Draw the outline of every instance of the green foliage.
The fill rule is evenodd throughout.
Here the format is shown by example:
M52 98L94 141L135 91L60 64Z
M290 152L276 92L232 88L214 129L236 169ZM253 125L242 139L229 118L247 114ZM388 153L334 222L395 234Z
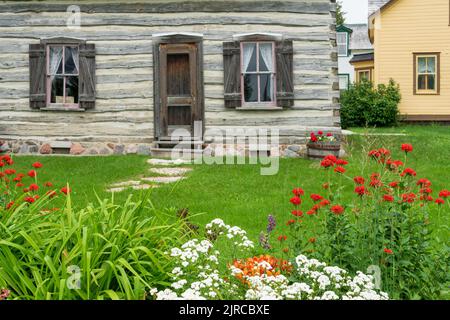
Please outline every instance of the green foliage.
M167 285L171 262L163 252L169 248L177 245L184 240L183 223L174 219L175 213L171 215L155 210L152 204L145 197L133 202L131 196L121 205L114 204L114 200L98 200L97 204L81 209L73 209L69 194L63 208L55 210L45 210L51 203L49 199L44 197L31 204L24 203L10 210L0 209L0 288L8 288L11 292L11 299L145 299L149 289L156 285Z
M397 125L398 116L399 114L398 105L401 100L400 90L399 86L395 81L391 79L388 85L381 84L375 89L370 81L362 81L361 83L352 85L349 90L341 92L341 124L343 128L368 126L371 127L384 127Z
M345 14L346 14L342 9L342 5L340 1L337 1L336 6L336 25L341 25L345 24Z
M332 166L324 169L323 182L327 186L321 193L330 203L318 202L316 195L310 198L314 200L311 211L306 204L307 196L302 203L304 213L298 223L289 225L288 246L330 264L335 264L352 272L360 271L374 274L378 279L382 289L395 299L440 299L449 283L449 268L448 227L441 218L450 212L450 203L446 199L442 205L435 202L437 196L440 192L430 180L416 177L416 172L406 174L412 156L404 152L401 161L390 157L394 155L385 148L364 151L365 156L358 164L359 168L357 178L347 173L336 173ZM343 213L335 214L330 206L337 204L346 209ZM345 189L353 191L353 199L344 198L343 194ZM437 210L437 217L432 220L430 214L431 210Z

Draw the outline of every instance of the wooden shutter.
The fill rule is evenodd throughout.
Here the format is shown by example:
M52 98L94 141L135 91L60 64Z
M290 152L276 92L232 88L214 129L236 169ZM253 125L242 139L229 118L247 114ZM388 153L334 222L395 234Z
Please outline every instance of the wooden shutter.
M95 44L90 44L82 43L79 47L79 98L80 108L87 109L91 109L95 107L95 96L96 98L95 85L96 80L95 71L96 67L95 56Z
M224 93L225 107L232 108L241 107L242 103L241 84L240 56L240 41L234 41L232 42L224 42L223 45L224 88Z
M42 108L46 106L46 68L45 45L43 44L29 44L29 53L30 91L29 95L30 105L31 108L36 109Z
M294 105L294 101L293 60L293 41L291 40L276 41L276 64L277 94L276 92L277 105L280 107L290 107Z

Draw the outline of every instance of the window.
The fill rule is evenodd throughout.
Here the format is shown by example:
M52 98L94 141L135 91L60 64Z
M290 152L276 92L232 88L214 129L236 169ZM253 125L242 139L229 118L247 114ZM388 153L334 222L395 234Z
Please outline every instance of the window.
M89 43L81 39L61 37L41 39L40 43L34 43L29 45L29 65L30 77L29 104L31 109L71 111L75 109L81 111L95 108L96 92L96 55L95 44Z
M295 99L294 84L294 50L293 39L283 39L283 35L275 34L246 34L233 36L233 41L223 41L224 98L224 104L226 108L234 108L244 110L278 110L294 106Z
M349 86L349 82L350 82L349 78L349 74L340 74L338 75L339 79L339 86L340 90L348 90Z
M241 63L241 76L243 105L255 103L264 104L275 104L275 70L274 47L274 42L241 42L241 49L242 54Z
M439 54L414 54L415 72L415 94L439 94Z
M341 56L348 56L348 33L346 32L338 32L337 35L337 41L338 55Z
M77 45L48 45L47 48L47 101L47 105L58 105L66 107L78 107L79 103L79 92L78 88L79 80L79 49Z
M369 69L360 69L362 70L357 70L357 82L359 83L363 81L372 81L371 74L371 70Z

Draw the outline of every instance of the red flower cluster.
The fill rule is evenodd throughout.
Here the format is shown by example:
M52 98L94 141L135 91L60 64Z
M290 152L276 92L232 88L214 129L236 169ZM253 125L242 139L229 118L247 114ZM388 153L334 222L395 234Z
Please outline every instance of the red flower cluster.
M368 193L368 192L365 187L366 186L360 185L355 188L354 192L360 196L362 196Z
M359 185L364 185L365 183L365 179L363 177L359 176L358 176L353 179L356 184Z
M339 215L343 213L345 209L340 205L335 205L330 208L331 212L335 214L335 215Z
M406 153L412 152L413 150L413 146L410 144L402 144L401 146L401 150L405 152Z
M445 190L440 191L439 196L439 197L446 198L450 196L450 191L449 191L445 189Z
M24 199L21 201L32 204L41 197L38 193L41 189L37 180L37 170L43 167L42 163L38 162L34 162L31 166L35 169L30 170L27 174L19 173L13 168L3 168L15 164L10 155L4 155L0 157L0 190L6 197L5 204L6 202L5 209L8 210L14 208L16 204L19 206L18 199ZM50 198L54 197L58 194L53 190L47 190L45 194ZM27 176L33 179L31 183L25 189L25 180ZM70 192L69 188L65 187L61 189L61 193L66 194L66 195ZM47 182L42 185L48 188L53 186L52 182ZM22 198L19 193L26 193Z
M384 252L387 254L392 255L393 254L393 250L386 248L384 248Z
M406 176L415 176L417 175L415 171L411 168L407 168L399 175L403 177Z
M412 193L406 193L401 195L402 199L402 202L409 203L413 203L416 199L416 194Z
M324 199L321 195L317 194L311 194L310 196L313 201L316 202L321 200Z

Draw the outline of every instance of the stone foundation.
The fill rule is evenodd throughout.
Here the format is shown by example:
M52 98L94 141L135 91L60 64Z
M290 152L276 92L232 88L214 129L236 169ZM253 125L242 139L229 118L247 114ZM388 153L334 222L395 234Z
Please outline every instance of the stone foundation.
M128 154L151 155L151 144L140 144L102 143L79 142L55 141L20 140L19 140L8 140L4 141L0 141L0 152L10 152L16 154L40 154L47 155L54 154L79 155L124 155Z
M6 141L0 141L0 152L8 152L16 154L40 154L44 155L59 154L63 154L76 156L97 155L124 155L131 154L146 155L150 156L151 152L152 144L116 143L83 142L51 141L23 140L8 140ZM244 144L222 144L210 143L205 146L203 154L207 156L212 156L216 157L221 156L260 156L265 155L286 157L287 158L303 158L307 157L307 149L305 143L285 144L281 144L277 146L270 146L260 147L257 151Z

